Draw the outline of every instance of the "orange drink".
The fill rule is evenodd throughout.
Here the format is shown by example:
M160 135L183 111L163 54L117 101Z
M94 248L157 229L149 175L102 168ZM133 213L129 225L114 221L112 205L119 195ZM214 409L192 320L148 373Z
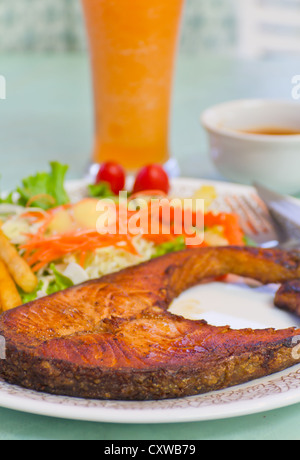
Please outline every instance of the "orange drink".
M90 50L94 92L95 122L95 134L93 162L100 163L110 160L117 161L129 170L134 170L148 163L165 163L169 158L169 124L173 74L179 25L184 0L82 0L85 16Z

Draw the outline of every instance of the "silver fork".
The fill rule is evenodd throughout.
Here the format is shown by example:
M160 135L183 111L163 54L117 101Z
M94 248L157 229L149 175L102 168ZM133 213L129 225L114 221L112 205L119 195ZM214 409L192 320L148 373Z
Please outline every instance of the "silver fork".
M260 247L265 248L272 248L279 247L283 249L291 249L295 247L300 246L300 242L291 239L286 235L284 231L275 221L262 200L254 193L250 195L227 195L219 197L214 203L214 207L225 212L236 213L240 218L241 228L247 237Z

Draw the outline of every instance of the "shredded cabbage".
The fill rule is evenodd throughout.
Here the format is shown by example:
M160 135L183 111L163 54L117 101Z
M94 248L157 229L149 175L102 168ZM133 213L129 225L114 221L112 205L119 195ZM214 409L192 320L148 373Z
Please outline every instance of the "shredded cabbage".
M138 236L133 239L133 243L139 255L132 254L122 248L112 247L101 248L97 250L87 258L84 269L78 265L77 260L75 255L71 254L65 257L61 262L61 270L65 267L63 273L72 279L78 279L82 282L93 279L96 279L107 274L116 272L133 265L135 265L151 259L154 252L154 245L144 239L140 236Z

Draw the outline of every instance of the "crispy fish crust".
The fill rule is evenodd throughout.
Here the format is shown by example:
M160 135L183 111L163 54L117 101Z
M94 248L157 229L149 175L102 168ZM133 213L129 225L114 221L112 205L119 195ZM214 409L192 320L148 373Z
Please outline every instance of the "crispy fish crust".
M283 284L281 288L278 291L275 298L275 305L279 308L295 314L300 316L300 280L293 280Z
M191 321L167 312L170 304L181 292L205 280L230 273L258 280L263 284L281 283L300 278L300 253L288 253L280 251L228 247L195 249L171 254L50 296L6 312L0 318L0 334L6 339L6 360L0 361L0 377L7 381L27 388L59 395L99 399L130 400L153 400L189 396L229 387L280 371L298 363L293 356L292 349L296 345L300 330L293 328L277 331L273 329L259 330L232 330L228 326L220 327L211 326L204 321Z

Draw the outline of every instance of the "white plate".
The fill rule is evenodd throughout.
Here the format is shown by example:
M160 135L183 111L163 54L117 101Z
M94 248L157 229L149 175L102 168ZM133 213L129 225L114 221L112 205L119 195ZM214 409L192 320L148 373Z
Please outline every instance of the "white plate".
M113 423L166 423L187 422L222 419L262 412L295 404L300 402L300 366L298 365L283 372L242 385L213 393L180 399L144 402L125 402L88 400L55 396L28 390L0 381L0 406L19 411L60 418ZM263 328L267 327L282 328L300 325L299 319L273 307L273 298L276 286L268 286L263 288L246 284L239 279L234 278L232 284L216 283L196 287L184 293L171 307L171 311L196 319L202 318L215 325L229 325L235 328ZM231 184L180 178L173 181L174 191L181 196L189 196L203 184L214 184L219 195L230 194L245 195L253 194L254 190L250 187ZM74 198L80 198L85 192L86 184L81 181L68 183L68 189Z

